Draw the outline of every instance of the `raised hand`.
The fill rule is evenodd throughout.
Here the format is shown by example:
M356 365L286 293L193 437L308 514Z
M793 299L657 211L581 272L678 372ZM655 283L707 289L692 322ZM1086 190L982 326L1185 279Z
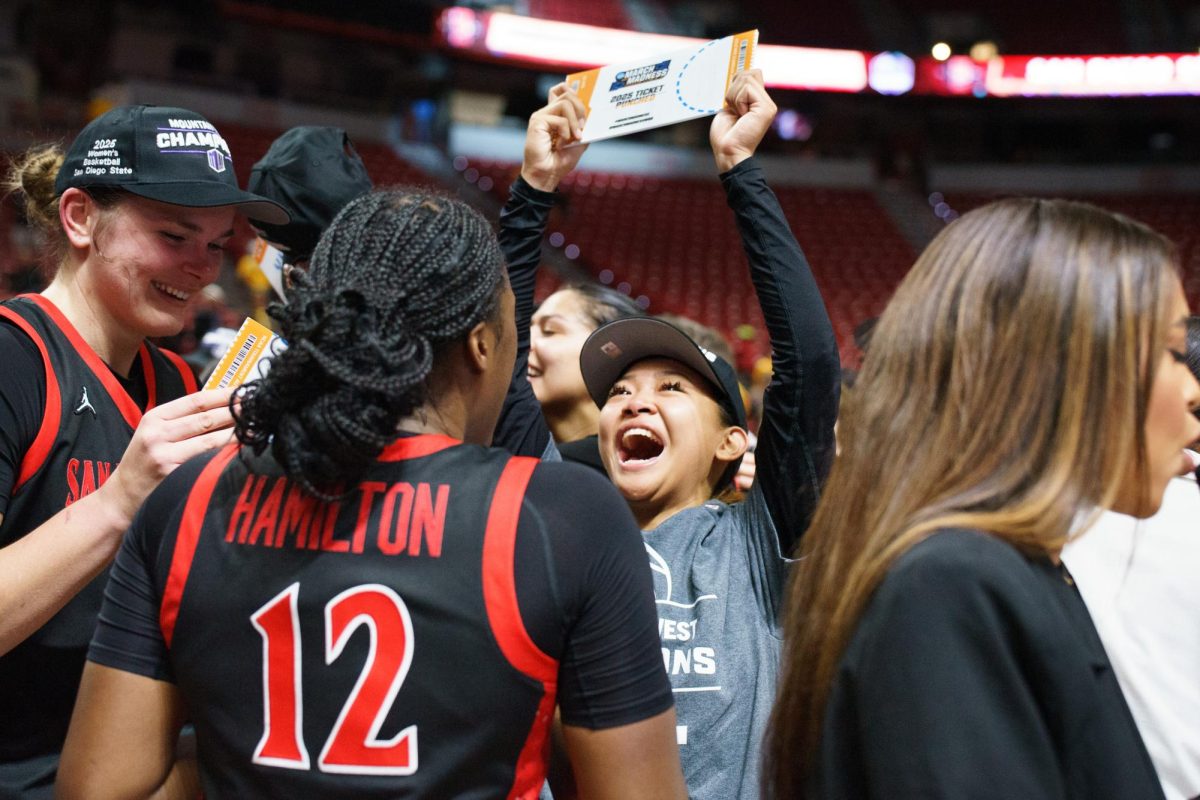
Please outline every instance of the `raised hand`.
M576 166L587 146L579 144L585 120L586 108L576 94L562 82L550 89L547 105L532 114L528 124L521 175L532 187L544 191L554 191L563 177Z
M710 129L710 142L719 172L725 172L753 155L776 115L777 107L766 91L761 71L756 69L739 72L731 82L725 97L725 107L714 117Z

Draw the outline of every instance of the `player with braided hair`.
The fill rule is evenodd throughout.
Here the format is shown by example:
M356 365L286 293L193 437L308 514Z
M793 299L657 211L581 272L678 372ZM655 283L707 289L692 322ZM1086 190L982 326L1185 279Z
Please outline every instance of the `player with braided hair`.
M295 271L288 304L273 308L294 347L273 361L273 370L282 371L278 381L250 384L242 396L240 439L259 453L271 440L275 457L312 495L323 496L321 487L354 480L386 444L394 439L397 419L409 415L427 399L426 381L437 345L460 338L480 319L491 319L498 312L496 287L503 283L504 263L487 221L463 205L423 195L376 194L346 210L339 224L319 244L313 259L328 262L334 252L344 276L327 268L315 276ZM389 226L372 225L373 218L383 213L393 218ZM393 308L380 308L371 298L396 298ZM412 265L412 273L393 267L402 258Z
M63 794L102 798L147 795L170 781L174 741L186 707L198 733L200 782L206 797L536 797L544 781L549 729L557 703L576 780L585 797L683 797L670 687L662 668L651 581L636 524L610 483L582 466L539 462L487 446L510 385L516 351L513 298L496 241L483 217L453 199L391 190L358 198L333 221L280 316L288 346L265 379L244 390L235 428L241 443L185 464L147 501L120 551L91 650L61 770Z

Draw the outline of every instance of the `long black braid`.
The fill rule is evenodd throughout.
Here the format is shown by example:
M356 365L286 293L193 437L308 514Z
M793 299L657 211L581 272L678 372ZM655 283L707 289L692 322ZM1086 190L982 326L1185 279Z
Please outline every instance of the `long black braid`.
M258 454L267 448L286 472L312 495L331 501L356 482L395 434L397 423L426 401L426 381L441 345L461 338L480 322L494 318L505 279L503 259L490 225L477 211L454 199L396 188L364 195L344 208L319 241L307 271L294 273L287 304L270 308L290 346L273 359L269 375L240 389L235 414L237 439Z

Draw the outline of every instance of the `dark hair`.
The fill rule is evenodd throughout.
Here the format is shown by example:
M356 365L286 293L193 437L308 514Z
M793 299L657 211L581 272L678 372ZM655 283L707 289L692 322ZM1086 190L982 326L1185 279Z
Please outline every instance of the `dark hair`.
M476 210L451 198L398 189L367 194L344 207L321 238L307 272L295 271L287 303L269 308L290 346L273 360L268 376L239 390L240 408L235 407L237 439L259 454L269 446L277 463L308 492L327 501L336 498L340 487L353 484L396 434L397 423L426 401L426 379L434 367L439 346L459 340L481 321L493 319L506 281L503 259L489 223Z
M630 297L610 287L595 282L575 282L564 286L562 290L573 291L583 299L583 313L589 322L593 323L593 329L621 318L646 316L645 311Z
M1198 381L1200 381L1200 315L1192 315L1187 318L1186 325L1187 332L1186 337L1186 364Z

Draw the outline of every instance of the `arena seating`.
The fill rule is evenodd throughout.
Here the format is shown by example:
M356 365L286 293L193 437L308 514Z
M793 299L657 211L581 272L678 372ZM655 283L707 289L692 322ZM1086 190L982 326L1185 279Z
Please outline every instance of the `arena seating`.
M759 27L764 43L869 50L874 46L871 32L864 22L862 6L857 3L807 3L800 9L793 0L758 0L743 12L746 27Z
M735 327L746 322L762 330L763 323L730 211L716 179L671 179L580 170L568 177L561 188L565 207L551 219L552 243L562 234L561 247L577 246L579 262L593 275L617 286L627 282L632 296L646 295L651 312L681 313L717 328L732 338ZM910 266L915 254L871 194L867 191L786 186L774 188L821 287L846 363L858 362L851 335L855 324L880 313L895 286ZM518 168L513 164L472 160L469 165L493 181L492 191L502 198ZM766 352L765 337L759 337L759 351Z
M994 37L1003 52L1018 54L1067 54L1124 52L1127 45L1119 4L1110 0L1063 0L1053 3L1045 3L1038 0L1009 0L1005 2L988 4L986 11L964 12L962 5L954 0L897 0L896 5L911 18L919 18L939 15L959 17L966 15L977 17L981 25L980 38ZM1085 25L1073 22L1087 21Z
M577 2L573 0L528 0L528 15L533 17L612 28L629 29L633 27L621 0L589 0L589 2Z
M1196 228L1196 220L1200 218L1200 195L1162 194L1136 193L1081 196L1074 198L1092 203L1143 222L1172 239L1178 245L1184 277L1184 287L1191 309L1200 309L1200 234ZM984 204L1004 195L975 193L946 193L946 202L960 214Z

